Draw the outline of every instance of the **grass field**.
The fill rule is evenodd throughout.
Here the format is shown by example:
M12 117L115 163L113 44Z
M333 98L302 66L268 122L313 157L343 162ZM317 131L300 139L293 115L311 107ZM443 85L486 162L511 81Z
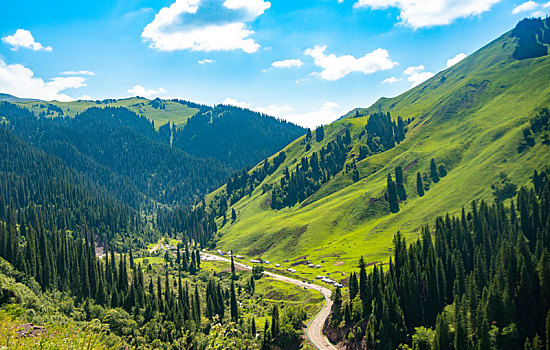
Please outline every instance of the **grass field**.
M179 103L167 100L163 100L165 107L164 109L158 109L153 107L150 100L137 97L122 99L111 101L113 102L99 104L94 101L85 101L81 100L72 102L59 102L55 101L49 102L42 102L31 100L25 100L17 102L18 105L25 107L37 114L48 111L48 105L52 105L61 108L65 116L72 117L91 107L124 107L138 114L144 115L155 123L157 129L161 126L169 122L181 126L185 125L186 121L195 114L198 110ZM47 117L58 117L59 113L53 112Z
M370 263L379 261L386 262L391 252L393 236L399 230L411 241L417 237L421 227L439 215L455 214L474 199L493 200L491 185L502 172L518 186L529 185L533 170L549 165L550 147L537 138L535 146L518 154L517 148L523 129L538 108L550 105L550 56L518 61L509 58L516 40L506 34L456 65L438 74L426 82L395 98L383 98L368 109L358 109L363 116L376 111L391 112L393 117L414 118L404 141L392 149L365 159L357 164L361 179L354 184L350 174L340 173L307 200L293 207L275 211L269 207L270 192L263 194L260 184L250 197L246 197L234 205L238 220L221 228L219 247L252 258L260 257L277 262L289 259L291 263L304 258L316 264L325 259L324 270L329 273L348 272L355 268L361 255ZM352 118L354 111L349 116L325 127L325 139L319 144L312 141L312 149L306 153L302 137L285 148L287 159L277 171L266 179L263 183L278 183L285 166L292 170L301 157L309 155L349 128L357 149L358 137L366 122L366 117ZM383 198L386 187L386 176L398 165L403 167L408 200L400 204L401 211L391 215ZM429 173L430 158L446 165L448 175L436 184L432 183L429 191L420 199L416 193L416 172ZM298 265L295 269L306 278L311 271L305 265Z

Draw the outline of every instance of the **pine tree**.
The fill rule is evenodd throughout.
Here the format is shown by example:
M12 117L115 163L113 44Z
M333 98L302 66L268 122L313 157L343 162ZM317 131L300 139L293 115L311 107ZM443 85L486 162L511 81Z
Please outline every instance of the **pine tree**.
M231 217L233 223L237 218L237 215L235 210L233 207L232 210Z
M437 167L434 159L432 158L430 162L430 174L431 178L434 183L438 183L440 179L439 176Z
M310 128L308 128L307 131L306 135L305 140L308 141L312 139L312 133Z
M395 168L395 175L396 181L397 191L400 201L404 201L408 198L407 197L406 191L404 185L403 171L400 165Z
M391 212L396 214L399 210L398 198L396 185L395 185L394 181L393 181L390 173L388 173L387 182L387 188L388 200Z
M200 297L197 284L195 284L194 301L195 299L195 321L198 326L200 326L201 320L201 314Z
M324 129L322 125L315 130L316 140L316 142L321 142L324 138Z
M236 270L235 268L233 254L231 256L231 277L233 280L237 280Z
M266 318L264 326L263 340L262 343L262 349L268 349L271 341L271 336L270 336L268 319Z
M279 310L277 305L275 304L273 305L272 314L272 322L271 329L272 337L275 338L279 335L280 330L279 325Z
M442 313L437 318L436 325L434 341L434 350L448 350L452 349L452 343L451 336L449 330L449 326L446 322L445 317Z
M342 320L342 297L341 293L340 288L336 288L334 295L334 299L331 311L331 320L333 324L333 326L338 326Z
M349 286L349 290L350 300L353 300L357 296L359 289L357 278L357 276L353 271L350 276Z
M255 284L254 275L251 275L249 282L250 292L251 296L252 295L255 293Z
M255 338L257 333L256 327L256 323L255 318L253 315L251 322L251 334L253 338Z
M231 294L230 298L231 298L230 302L231 310L231 318L233 322L237 322L239 317L238 312L238 306L235 291L234 281L232 279L231 284Z
M417 180L416 182L417 192L420 198L424 196L424 187L422 179L420 172L417 172Z

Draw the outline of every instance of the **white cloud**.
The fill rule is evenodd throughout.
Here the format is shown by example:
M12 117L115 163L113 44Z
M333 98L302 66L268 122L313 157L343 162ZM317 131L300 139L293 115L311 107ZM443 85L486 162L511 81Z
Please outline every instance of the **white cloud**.
M229 105L242 108L250 109L250 103L245 102L236 100L236 99L227 97L229 98L224 99L224 100L222 103L222 104L227 105Z
M409 26L415 29L440 25L447 25L459 18L464 18L472 16L477 16L489 10L494 5L502 0L358 0L354 5L355 8L368 7L374 9L385 9L391 7L399 9L400 13L399 17L402 24Z
M34 51L41 51L39 50L48 51L52 51L52 46L44 46L40 43L35 41L33 36L30 31L23 29L17 29L13 35L7 36L2 38L2 41L12 46L11 50L16 51L20 48L26 48L30 49Z
M393 68L398 63L391 60L387 51L379 48L359 58L349 55L337 56L334 54L325 55L326 46L315 46L314 48L305 50L304 54L314 58L315 65L322 68L321 72L312 74L322 77L322 79L332 81L342 78L353 72L360 72L366 74L370 74L379 71Z
M288 105L277 106L273 104L266 106L254 106L249 103L232 98L226 98L222 103L222 104L235 106L248 109L275 117L306 127L314 128L318 126L327 124L335 120L344 115L347 110L340 107L336 102L326 101L322 103L313 111L301 113L297 113L293 107Z
M127 91L130 93L134 96L145 97L145 98L154 97L158 97L158 96L166 93L166 90L162 88L156 89L158 90L151 89L147 89L140 85L136 85Z
M67 89L86 86L84 77L56 77L47 82L42 79L35 76L32 70L20 64L7 64L0 58L0 91L4 93L11 94L18 97L29 98L33 98L46 100L71 101L75 99L61 92Z
M382 81L382 83L391 84L395 83L401 80L397 78L392 76L392 77L387 78Z
M303 63L300 59L288 59L286 60L276 61L272 63L272 67L279 68L285 68L300 67L304 64Z
M280 117L283 115L285 115L294 111L294 108L288 105L279 106L271 104L265 107L260 107L254 108L255 111L263 113L271 116Z
M448 68L463 60L463 59L467 57L466 54L462 53L460 53L458 54L452 58L447 60L446 64L446 68Z
M434 73L430 72L424 72L425 68L422 64L418 66L412 66L405 69L403 73L408 76L407 79L411 83L411 87L414 87L434 76Z
M77 71L66 71L59 73L62 75L78 75L91 76L95 76L95 73L91 71L84 70L81 70Z
M83 95L77 98L77 100L89 101L94 99L88 95Z
M201 59L203 60L199 60L198 63L202 65L205 64L210 64L215 62L214 60L210 59Z
M539 6L539 4L537 2L533 1L530 0L523 3L514 7L512 14L518 14L524 12L532 11L538 8Z
M331 101L327 101L320 104L316 110L303 113L286 113L277 116L288 121L305 127L314 128L320 125L326 125L336 120L340 117L345 114L346 110L340 107L337 103Z
M511 14L518 14L526 12L531 12L530 15L532 17L543 17L549 12L546 9L550 8L550 2L544 3L540 3L530 0L514 7Z
M190 50L195 51L218 51L241 50L247 53L256 52L260 46L250 36L255 33L248 28L247 23L251 22L261 15L271 6L270 2L259 0L225 0L222 4L222 0L177 0L168 7L162 8L156 15L153 21L145 27L142 33L142 38L150 42L150 46L160 51Z

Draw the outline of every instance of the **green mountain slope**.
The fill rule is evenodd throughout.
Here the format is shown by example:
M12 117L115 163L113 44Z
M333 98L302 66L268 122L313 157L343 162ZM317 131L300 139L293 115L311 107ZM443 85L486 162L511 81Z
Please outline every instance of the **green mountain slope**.
M258 256L274 261L303 257L316 263L326 259L323 269L329 272L348 271L362 254L370 262L387 260L395 231L401 230L408 239L418 236L421 226L428 220L445 213L455 213L475 199L493 199L491 184L506 175L508 180L519 186L527 184L533 171L549 164L548 133L540 131L528 137L531 146L525 146L524 132L539 109L550 105L550 56L518 60L512 57L518 46L518 37L510 31L452 67L441 72L422 84L394 98L383 98L367 109L358 109L323 129L326 136L322 142L311 141L311 149L306 152L305 137L298 139L284 149L286 160L276 171L233 206L237 215L236 220L225 224L220 231L219 247L245 255ZM296 205L278 210L271 209L271 186L279 184L286 167L292 172L303 157L309 157L338 136L343 137L347 128L350 132L351 142L345 166L352 166L355 158L359 180L354 183L352 171L341 171L307 199ZM368 116L376 112L391 113L392 117L412 118L404 141L390 149L358 161L359 148L366 145L364 133ZM391 215L385 196L387 175L397 166L402 166L408 199L400 204L400 212ZM429 175L431 158L438 164L444 164L448 174L437 183L432 183L424 197L418 197L416 190L416 172ZM304 265L297 265L296 269L301 273L318 274ZM207 198L212 202L226 190L223 186ZM538 23L548 33L548 19ZM536 38L549 37L526 32Z
M138 114L146 116L150 120L154 122L157 129L161 126L169 122L178 125L184 125L184 123L204 106L185 101L175 100L159 100L161 99L150 100L139 97L120 99L92 100L81 100L70 102L48 101L43 101L31 99L23 99L5 94L0 94L0 100L17 103L19 105L28 109L38 115L49 117L67 116L72 118L86 110L93 107L124 107Z

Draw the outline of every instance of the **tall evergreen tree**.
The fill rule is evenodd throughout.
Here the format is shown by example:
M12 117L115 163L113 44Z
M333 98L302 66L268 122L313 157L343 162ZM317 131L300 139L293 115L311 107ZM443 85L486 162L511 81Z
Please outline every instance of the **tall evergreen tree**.
M400 165L395 168L395 174L397 190L398 196L401 201L405 201L407 198L406 189L405 191L404 182L403 171Z
M231 284L231 293L230 298L231 314L231 318L233 322L237 322L239 317L238 310L238 306L235 291L234 281L232 279Z
M424 187L422 179L420 172L417 172L417 178L416 182L417 192L419 197L423 197L425 193L424 192Z
M279 323L279 310L278 306L274 303L272 310L272 319L271 332L272 337L275 338L279 335L280 330Z
M437 167L434 159L432 158L430 162L430 174L431 178L434 183L438 183L440 179L439 176Z
M316 142L321 142L324 138L324 127L321 125L315 130Z
M233 280L237 280L236 270L235 268L233 254L231 254L231 277Z
M388 200L391 212L396 214L399 210L398 198L397 189L395 184L391 176L391 173L388 173L387 182L387 192Z

